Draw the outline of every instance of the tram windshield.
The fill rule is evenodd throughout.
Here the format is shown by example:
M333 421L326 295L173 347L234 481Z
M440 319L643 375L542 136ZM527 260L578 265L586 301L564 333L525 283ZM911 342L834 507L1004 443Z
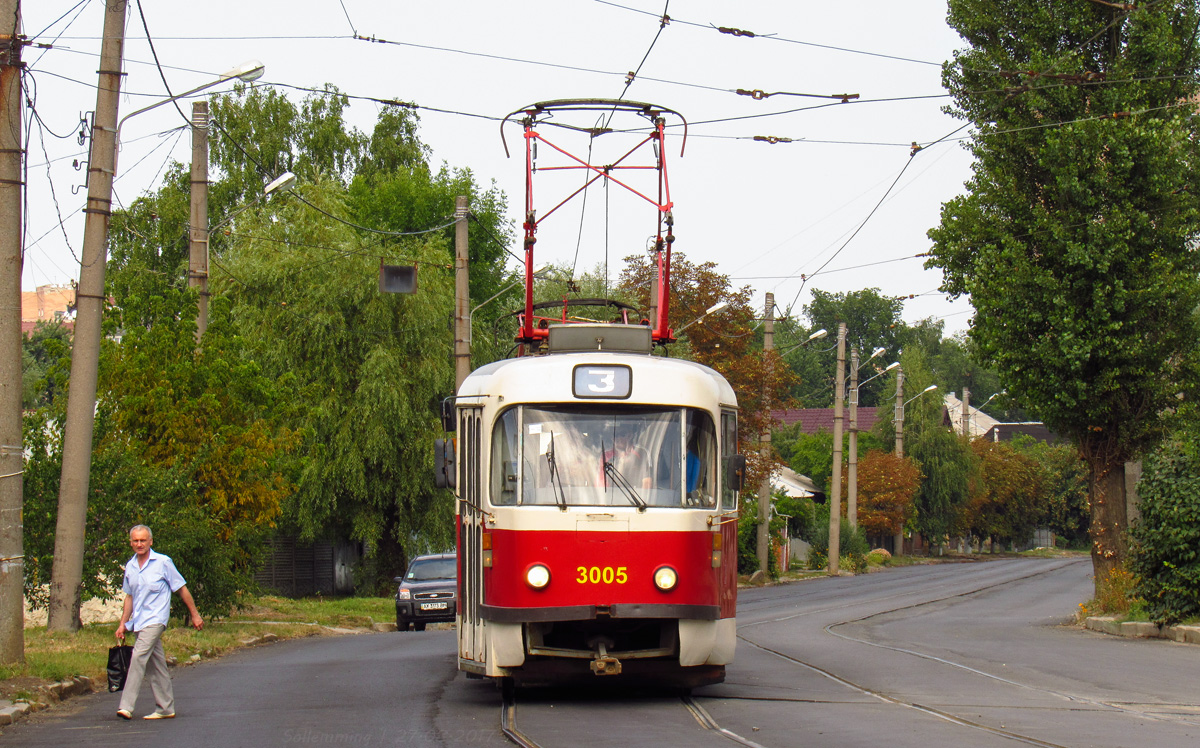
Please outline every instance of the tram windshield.
M585 405L517 406L503 413L493 429L490 474L490 494L493 505L677 507L682 508L713 508L716 504L716 433L711 416L705 411L689 408L618 409Z

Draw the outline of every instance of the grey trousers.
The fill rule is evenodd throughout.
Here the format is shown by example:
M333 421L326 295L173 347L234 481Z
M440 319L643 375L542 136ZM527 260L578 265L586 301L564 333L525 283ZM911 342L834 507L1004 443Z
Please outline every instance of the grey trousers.
M143 677L148 676L158 711L162 713L174 713L173 689L167 666L161 638L166 626L160 624L145 626L138 634L134 644L125 686L122 692L119 708L132 712L136 703Z

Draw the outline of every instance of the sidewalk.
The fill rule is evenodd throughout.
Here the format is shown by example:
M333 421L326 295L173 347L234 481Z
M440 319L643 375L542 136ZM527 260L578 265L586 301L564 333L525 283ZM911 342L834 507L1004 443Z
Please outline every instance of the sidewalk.
M1200 644L1200 626L1194 625L1161 626L1148 622L1120 622L1111 616L1096 616L1085 619L1085 627L1090 630L1112 635L1134 638L1153 638L1168 639L1178 642Z

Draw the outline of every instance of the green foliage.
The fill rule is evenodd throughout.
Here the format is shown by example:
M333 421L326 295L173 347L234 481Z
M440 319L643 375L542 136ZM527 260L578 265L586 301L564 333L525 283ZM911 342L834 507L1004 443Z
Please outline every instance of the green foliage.
M1088 537L1089 512L1087 486L1087 467L1075 447L1068 445L1051 445L1025 435L1020 435L1008 443L1012 448L1036 461L1042 473L1042 492L1045 505L1045 525L1070 548L1086 548L1090 545Z
M1136 591L1145 601L1146 610L1152 620L1158 623L1172 624L1200 615L1200 448L1192 437L1167 442L1147 460L1139 486L1141 520L1131 528L1130 568L1137 577Z
M781 515L787 515L786 521L789 537L807 540L811 536L816 509L816 505L811 498L804 497L796 498L776 493L774 500L776 511Z
M974 172L966 194L945 203L928 264L944 270L944 291L969 295L976 311L971 334L982 360L994 365L1006 390L1056 432L1074 441L1088 462L1097 498L1109 490L1102 482L1162 438L1181 392L1194 395L1200 375L1200 253L1194 251L1200 219L1200 194L1191 187L1200 158L1193 103L1200 85L1200 44L1196 33L1200 10L1193 2L1163 2L1127 11L1101 3L1017 2L1013 0L950 0L948 21L970 45L944 66L943 79L955 101L949 111L973 125ZM1095 575L1100 579L1123 556L1123 500L1092 501ZM1051 72L1060 76L1102 76L1107 85L1043 85L1037 76ZM1013 85L995 86L997 72L1023 71Z
M850 568L857 573L865 572L868 564L866 557L870 550L870 546L862 528L851 528L843 510L843 515L839 524L839 553L841 557L848 559ZM830 528L830 510L829 503L816 505L814 514L811 534L807 539L810 544L809 559L809 569L823 569L828 563Z
M306 539L342 535L365 543L368 590L391 578L411 553L453 545L453 507L448 493L434 488L431 444L441 432L438 417L440 401L454 386L449 353L452 339L446 328L453 299L452 274L445 264L446 243L439 237L405 239L380 248L345 225L330 220L314 222L306 205L293 201L279 206L280 222L252 227L253 240L239 243L216 282L219 291L230 296L237 328L243 331L268 377L294 377L291 425L303 435L297 492L285 504L285 520ZM390 264L417 264L422 272L415 295L379 294L376 282L381 255ZM333 215L344 215L345 190L334 180L302 186L303 197Z
M39 322L31 333L22 340L22 409L29 410L51 404L58 394L65 392L50 374L59 361L69 356L71 332L61 322Z
M814 329L825 328L829 334L825 339L793 351L787 357L805 384L798 391L806 407L832 407L834 374L837 358L830 352L820 352L835 342L839 321L847 324L847 351L857 349L864 360L878 347L886 349L873 363L885 366L895 360L900 352L904 324L900 318L904 304L898 299L883 296L877 287L848 293L813 290L813 300L803 308ZM883 377L862 387L859 403L864 406L874 406L879 404L883 389ZM863 379L875 373L868 368L864 368ZM781 340L780 347L788 345Z
M823 429L814 434L806 434L800 431L801 424L797 423L790 427L786 427L775 432L772 438L772 443L782 458L792 470L811 479L818 490L828 493L828 487L832 469L833 437Z
M988 537L1005 545L1027 542L1038 527L1043 525L1048 517L1048 508L1043 487L1046 477L1040 463L1005 442L994 442L983 439L971 441L971 447L978 461L978 469L972 480L969 499L962 509L956 530L982 538Z
M757 511L757 500L742 501L738 527L738 574L746 576L760 569L757 553L757 534L758 530ZM768 523L770 552L768 556L768 575L772 578L778 577L779 573L777 554L779 547L779 535L785 527L785 520L775 515Z
M230 333L221 304L217 303L205 350L195 352L194 294L176 291L145 299L130 296L120 313L128 319L154 320L153 326L130 324L119 343L108 339L102 348L84 553L83 597L106 597L119 589L123 563L129 558L128 529L138 523L158 529L154 548L173 557L205 615L226 614L252 586L253 573L284 496L291 493L289 453L294 440L289 430L278 426L280 391L290 380L267 380ZM53 556L65 404L56 401L26 418L25 439L31 450L25 481L26 590L35 605L43 604ZM65 360L57 365L63 375L69 364Z

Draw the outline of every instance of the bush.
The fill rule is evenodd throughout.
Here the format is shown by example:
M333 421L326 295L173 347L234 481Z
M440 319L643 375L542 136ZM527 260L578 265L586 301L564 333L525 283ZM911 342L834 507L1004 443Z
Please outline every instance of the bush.
M1200 615L1200 450L1192 439L1167 443L1148 459L1139 486L1141 519L1132 527L1129 566L1136 578L1136 593L1144 599L1147 614L1154 623L1173 624Z
M839 528L839 555L846 560L845 566L858 573L866 572L868 566L867 557L870 547L862 528L851 529L847 520L843 515ZM809 553L809 569L823 569L827 564L829 545L829 505L825 504L816 506L812 527L811 536L808 540L811 546Z

